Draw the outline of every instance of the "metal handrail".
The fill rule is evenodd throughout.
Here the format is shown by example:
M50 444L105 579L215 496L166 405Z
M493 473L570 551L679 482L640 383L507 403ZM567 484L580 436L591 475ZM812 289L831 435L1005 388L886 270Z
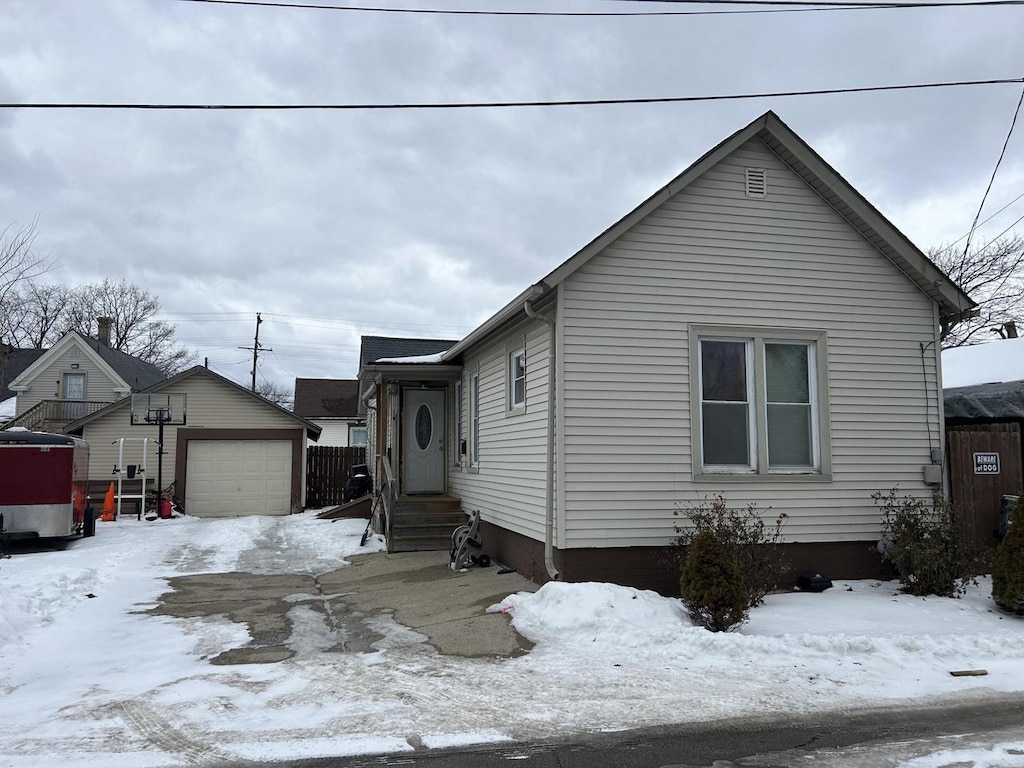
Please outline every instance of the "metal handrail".
M380 491L384 517L385 537L390 546L392 539L392 525L397 498L397 492L389 457L382 454L379 458L383 481Z

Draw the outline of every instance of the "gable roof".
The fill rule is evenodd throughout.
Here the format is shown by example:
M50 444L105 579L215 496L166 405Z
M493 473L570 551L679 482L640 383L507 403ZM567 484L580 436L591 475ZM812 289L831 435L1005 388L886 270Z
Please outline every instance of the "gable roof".
M10 381L11 388L15 389L42 371L56 357L62 354L72 345L78 345L90 356L99 367L107 369L119 388L137 392L166 378L164 373L156 366L108 346L73 329L66 334L48 350L40 350L40 355Z
M17 393L9 389L9 384L41 356L47 351L43 349L13 349L8 351L0 379L0 402L15 397Z
M155 384L140 391L140 393L156 393L172 385L196 376L205 376L237 390L256 401L262 406L280 411L305 427L308 436L315 440L319 437L322 430L320 426L270 401L247 388L200 365L197 365L171 377L166 378ZM77 432L89 423L115 410L129 405L127 397L69 424L65 429L66 433Z
M360 369L376 360L413 357L445 352L458 343L458 340L420 339L397 337L362 336L360 350Z
M545 295L579 269L598 253L749 140L758 139L801 178L827 203L938 306L942 321L954 323L975 314L976 303L944 274L935 264L772 111L764 114L717 145L633 210L611 226L537 283L527 289L447 352L442 359L451 361L468 348L524 315L523 303Z
M293 412L306 418L334 417L345 418L357 418L359 384L358 380L319 379L296 378L295 383Z

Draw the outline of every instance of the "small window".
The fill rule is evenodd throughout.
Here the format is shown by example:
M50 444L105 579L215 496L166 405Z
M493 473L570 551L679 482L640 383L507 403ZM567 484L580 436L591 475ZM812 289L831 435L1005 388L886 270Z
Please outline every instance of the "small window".
M367 427L351 427L349 433L349 445L353 447L367 447Z
M470 427L470 462L471 466L475 466L479 464L480 456L480 434L479 393L479 373L473 373L470 377L469 383L470 389L469 415Z
M519 409L525 407L526 389L526 357L524 348L511 353L509 357L509 410Z

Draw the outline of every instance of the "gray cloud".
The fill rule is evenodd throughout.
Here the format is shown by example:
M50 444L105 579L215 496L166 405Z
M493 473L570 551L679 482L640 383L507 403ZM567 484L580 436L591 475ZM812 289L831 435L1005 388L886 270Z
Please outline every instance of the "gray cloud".
M0 201L5 221L40 219L39 245L62 258L55 279L73 283L125 276L157 294L181 338L221 372L246 382L256 311L264 312L262 375L288 385L295 376L353 376L360 332L458 337L570 255L724 137L771 107L923 248L954 239L967 230L1006 132L1019 89L984 88L689 104L463 111L296 112L0 112ZM0 26L0 96L6 100L256 103L363 103L633 97L766 91L1017 76L1019 67L1020 14L1014 9L949 9L632 19L452 17L223 7L161 1L8 0ZM1019 194L1024 175L1024 140L1016 136L988 207L992 211ZM983 230L992 234L1024 213L1021 202ZM595 3L579 0L570 7L594 10Z

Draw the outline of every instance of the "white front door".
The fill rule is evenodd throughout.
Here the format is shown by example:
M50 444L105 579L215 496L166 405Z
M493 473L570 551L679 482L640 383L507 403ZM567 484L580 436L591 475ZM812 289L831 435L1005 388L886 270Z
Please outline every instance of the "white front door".
M443 390L405 389L404 393L403 414L403 491L410 494L421 493L443 493L445 489L445 467L444 414L445 394Z

